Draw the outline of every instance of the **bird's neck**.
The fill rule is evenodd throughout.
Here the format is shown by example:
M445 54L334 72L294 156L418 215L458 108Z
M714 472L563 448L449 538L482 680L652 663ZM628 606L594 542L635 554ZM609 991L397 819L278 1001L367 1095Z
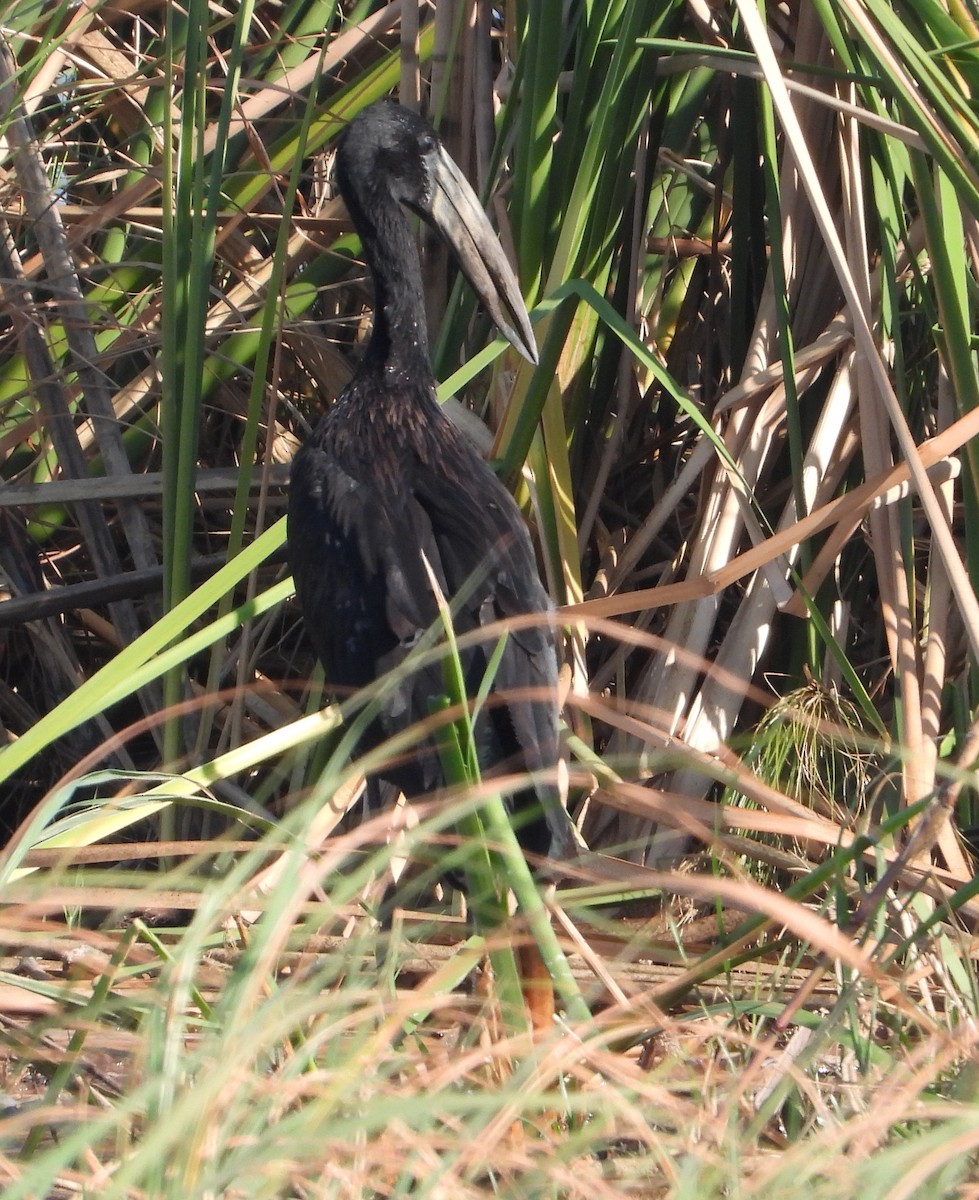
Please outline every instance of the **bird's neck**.
M373 281L375 298L373 328L364 359L364 369L380 371L395 378L409 378L417 383L433 379L429 354L420 262L416 242L406 213L393 199L386 198L370 213L358 212L356 221Z

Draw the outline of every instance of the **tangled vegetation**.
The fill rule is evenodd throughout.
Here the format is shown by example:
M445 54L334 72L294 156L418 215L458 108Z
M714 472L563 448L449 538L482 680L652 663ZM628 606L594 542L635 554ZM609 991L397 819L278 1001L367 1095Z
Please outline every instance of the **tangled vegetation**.
M15 1197L675 1197L978 1197L976 892L969 838L976 820L979 426L979 15L974 0L845 0L767 5L679 0L240 3L13 0L0 17L0 634L0 1188ZM542 356L534 368L502 346L435 244L424 243L427 301L440 394L525 509L561 625L571 806L591 850L545 898L536 926L518 913L497 938L477 936L433 880L466 816L493 808L491 790L471 778L437 802L364 818L351 733L371 694L330 700L304 640L283 551L288 466L309 425L348 379L370 320L370 296L347 215L329 189L329 146L351 115L384 94L424 108L485 202L524 289ZM506 980L514 944L547 938L561 1007L551 1035L535 1039ZM520 865L490 855L503 891Z

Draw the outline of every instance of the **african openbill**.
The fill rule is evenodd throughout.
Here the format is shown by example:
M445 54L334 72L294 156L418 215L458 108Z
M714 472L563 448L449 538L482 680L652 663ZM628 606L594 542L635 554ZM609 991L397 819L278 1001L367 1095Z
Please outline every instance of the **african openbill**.
M354 377L305 442L293 464L288 517L290 559L308 636L325 669L328 685L345 695L395 668L439 617L423 554L453 608L457 635L518 614L548 614L552 606L541 584L528 531L516 503L465 436L444 415L437 401L428 348L420 263L406 208L420 215L443 236L499 329L528 360L537 362L536 345L519 287L477 198L426 120L394 103L382 100L356 115L339 139L334 170L336 182L360 237L374 285L375 308L372 334ZM557 662L551 634L543 620L539 627L509 633L496 672L490 701L481 708L476 727L477 752L483 772L547 769L559 758L556 700ZM542 857L569 858L576 852L570 821L554 786L538 784L513 795L510 808L522 849ZM430 699L446 691L439 665L405 675L363 738L361 748L372 746L430 716ZM428 794L446 783L435 746L426 740L413 755L386 768L382 776L410 797ZM464 653L463 664L469 696L475 697L497 638Z

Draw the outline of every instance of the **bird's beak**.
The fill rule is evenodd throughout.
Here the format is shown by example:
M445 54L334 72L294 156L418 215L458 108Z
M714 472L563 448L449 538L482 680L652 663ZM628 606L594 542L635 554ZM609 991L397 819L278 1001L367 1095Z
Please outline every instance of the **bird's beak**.
M430 207L422 214L447 242L457 258L464 273L500 331L524 357L534 364L538 362L537 347L527 311L515 276L476 195L458 167L444 150L439 146L433 174L433 192Z

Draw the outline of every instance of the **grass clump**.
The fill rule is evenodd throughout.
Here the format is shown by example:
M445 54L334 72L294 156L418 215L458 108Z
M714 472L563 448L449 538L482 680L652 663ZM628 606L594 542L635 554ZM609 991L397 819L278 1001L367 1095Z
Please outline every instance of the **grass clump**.
M976 16L967 5L852 4L697 10L679 1L477 7L311 3L211 8L13 3L0 19L0 568L0 822L0 1184L5 1196L546 1197L968 1197L976 1195L976 884L961 829L975 826L976 501ZM572 805L593 852L511 919L505 836L494 836L490 787L463 769L451 794L411 812L361 818L361 777L431 733L444 717L357 762L356 735L390 682L329 704L302 636L283 557L287 465L310 424L350 378L370 310L347 217L324 185L329 145L350 115L391 92L434 113L450 151L484 195L527 294L542 355L536 370L489 344L486 323L428 246L426 280L441 399L481 444L527 512L561 624ZM533 1041L501 965L532 935L564 983L553 1031ZM476 815L499 907L475 928L433 890L447 863L467 865L457 830ZM409 886L401 860L418 859L427 878Z

